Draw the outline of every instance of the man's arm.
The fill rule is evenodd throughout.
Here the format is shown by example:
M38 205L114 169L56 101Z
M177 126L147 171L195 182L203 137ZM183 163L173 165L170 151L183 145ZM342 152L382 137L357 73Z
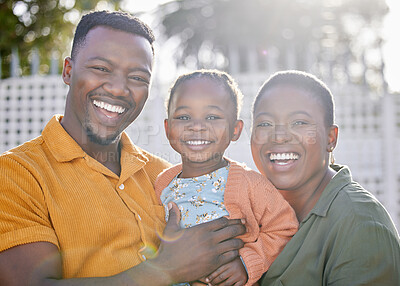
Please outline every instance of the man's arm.
M245 232L245 228L240 220L230 220L223 218L187 229L181 229L178 224L179 220L179 211L176 205L172 204L170 211L170 217L164 232L164 239L155 258L146 261L134 267L112 277L92 278L78 278L62 280L62 265L61 256L56 246L47 242L38 242L17 246L0 253L0 285L38 285L42 286L53 285L154 285L168 285L173 283L197 280L208 275L220 266L232 260L238 256L238 250L243 246L243 242L235 237Z

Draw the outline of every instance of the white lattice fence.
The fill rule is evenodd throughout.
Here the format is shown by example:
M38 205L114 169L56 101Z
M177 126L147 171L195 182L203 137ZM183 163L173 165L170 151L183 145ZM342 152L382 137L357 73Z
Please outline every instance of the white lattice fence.
M44 77L38 76L34 76L19 78L11 78L0 81L0 132L1 136L0 145L0 151L4 151L20 144L39 135L44 126L54 113L63 113L67 88L59 75L57 76L48 76Z
M338 163L349 165L353 173L354 178L378 197L390 212L398 228L400 227L400 168L396 167L400 164L400 95L385 95L385 97L377 97L359 87L351 85L334 86L330 85L336 101L336 110L337 122L340 127L339 143L335 152L335 156ZM54 113L63 113L67 88L63 83L60 76L49 76L43 77L34 76L22 78L13 78L0 81L0 153L39 135L42 129ZM136 144L174 163L181 159L169 145L164 133L163 120L165 116L164 102L169 86L160 86L154 85L152 89L144 110L137 120L126 130ZM250 145L251 107L254 97L262 83L268 76L264 74L249 74L236 77L244 96L244 102L241 116L245 123L245 128L240 139L229 147L226 153L229 157L247 164L255 169L251 156Z

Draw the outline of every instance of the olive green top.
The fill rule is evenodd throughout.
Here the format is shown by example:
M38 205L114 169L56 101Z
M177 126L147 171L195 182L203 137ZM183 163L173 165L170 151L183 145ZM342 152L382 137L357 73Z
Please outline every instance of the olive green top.
M301 223L298 231L274 262L261 281L261 285L297 285L305 285L309 286L318 285L400 285L400 241L398 233L390 217L385 209L372 194L365 190L357 183L352 180L350 170L344 166L332 165L331 167L337 172L325 189L317 203L308 215Z

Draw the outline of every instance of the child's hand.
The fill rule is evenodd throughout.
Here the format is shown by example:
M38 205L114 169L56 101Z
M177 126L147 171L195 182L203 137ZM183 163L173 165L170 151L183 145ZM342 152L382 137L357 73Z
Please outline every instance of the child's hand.
M248 279L247 273L241 259L239 257L234 260L222 266L215 271L210 275L208 276L206 280L209 284L214 286L219 285L223 285L227 286L232 285L237 286L241 286L245 285Z
M193 286L205 286L208 284L198 281L194 282L191 282L190 285Z

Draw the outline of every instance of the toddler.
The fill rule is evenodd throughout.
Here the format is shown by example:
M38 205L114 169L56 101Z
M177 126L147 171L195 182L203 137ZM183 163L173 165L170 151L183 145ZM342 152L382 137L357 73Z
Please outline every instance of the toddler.
M199 70L179 77L172 86L167 103L167 118L164 122L166 135L173 149L181 155L182 163L166 170L157 177L155 189L160 202L166 206L170 202L176 202L181 212L181 226L186 228L224 216L231 218L245 218L247 233L240 237L245 244L239 252L240 257L222 266L204 280L208 283L215 284L223 282L230 285L254 285L267 270L270 265L297 230L298 224L294 211L269 181L262 175L248 168L244 165L224 157L224 153L231 141L236 141L240 136L243 126L243 121L238 119L241 103L242 95L235 82L227 73L215 70Z

